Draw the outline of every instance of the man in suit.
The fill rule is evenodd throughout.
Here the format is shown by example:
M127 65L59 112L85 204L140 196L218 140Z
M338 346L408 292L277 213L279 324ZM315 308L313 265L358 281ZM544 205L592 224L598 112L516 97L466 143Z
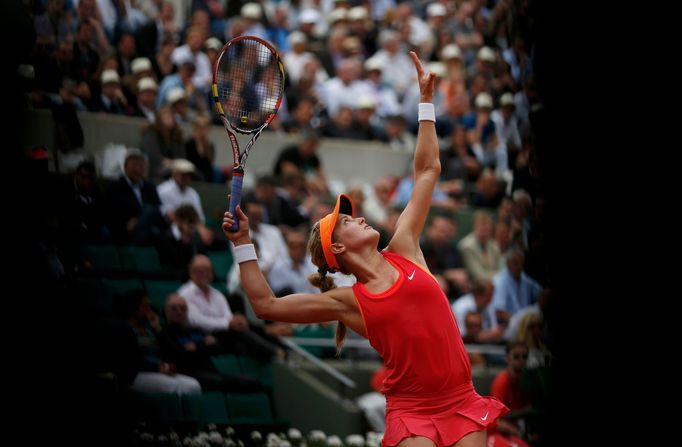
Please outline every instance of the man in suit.
M124 172L118 180L109 187L108 194L108 199L110 215L110 225L114 240L118 243L130 243L141 244L154 242L156 236L160 236L163 230L167 228L167 224L160 211L161 202L155 186L144 179L146 160L143 153L137 149L130 149L126 155L123 166Z

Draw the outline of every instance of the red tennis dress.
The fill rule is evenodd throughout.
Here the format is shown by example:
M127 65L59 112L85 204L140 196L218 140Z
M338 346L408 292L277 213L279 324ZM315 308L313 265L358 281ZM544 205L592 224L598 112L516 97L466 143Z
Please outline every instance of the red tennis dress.
M382 255L400 272L397 280L388 290L374 295L358 282L353 288L365 325L369 341L383 359L387 372L382 389L387 399L386 428L382 443L384 447L396 445L404 438L417 435L428 437L439 447L451 446L467 434L494 426L496 419L510 410L494 397L482 397L474 391L470 362L448 301L434 277L423 267L397 254L383 251Z

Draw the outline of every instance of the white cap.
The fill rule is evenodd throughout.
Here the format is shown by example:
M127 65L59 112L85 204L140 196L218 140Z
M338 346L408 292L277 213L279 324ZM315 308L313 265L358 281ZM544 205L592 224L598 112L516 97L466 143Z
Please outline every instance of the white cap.
M115 70L111 69L107 69L102 72L101 78L101 82L103 85L109 83L120 83L120 78L118 74Z
M196 169L194 164L188 160L184 159L173 159L170 169L172 173L195 173Z
M367 9L362 6L355 6L348 11L347 16L348 20L354 21L357 20L363 20L367 18L368 16Z
M166 95L166 100L169 104L173 104L180 100L185 99L185 92L183 88L181 87L174 87L170 89Z
M205 47L208 49L212 49L218 51L222 49L223 45L221 41L215 37L211 37L205 41Z
M334 9L328 14L327 19L329 23L334 24L339 21L347 19L347 9L343 8L338 8Z
M302 32L297 30L290 33L287 39L288 39L289 44L293 46L294 45L300 43L305 43L307 42L307 38L305 34Z
M477 54L477 59L490 62L495 62L495 53L490 47L484 46L482 47L481 47Z
M370 96L361 96L357 101L355 105L356 110L357 109L373 109L376 107L376 103L375 99Z
M379 70L379 71L383 70L383 62L379 59L375 57L370 57L372 58L367 59L364 64L364 68L366 71Z
M431 62L426 64L425 69L425 70L433 72L436 76L440 78L444 78L446 77L448 72L447 69L446 65L442 62Z
M475 104L477 108L488 108L492 109L493 107L493 103L491 95L486 92L482 92L477 95L475 99Z
M503 106L511 105L513 106L515 105L512 93L508 92L503 94L500 98L500 105Z
M137 84L137 91L140 92L147 90L152 90L156 91L158 88L156 81L153 78L149 77L145 77L141 79L140 79Z
M131 70L134 75L136 75L144 71L152 71L152 66L150 60L146 57L139 57L132 60L131 66Z
M441 54L441 59L445 61L453 59L461 59L463 58L461 50L456 44L452 43L447 45L442 49Z
M243 5L240 11L242 17L256 20L260 20L262 14L260 5L254 2L250 2Z
M428 17L435 16L445 16L447 13L446 7L441 3L432 3L427 6L426 13Z
M316 9L310 8L306 8L300 13L299 18L299 22L301 23L316 24L320 19L320 13Z

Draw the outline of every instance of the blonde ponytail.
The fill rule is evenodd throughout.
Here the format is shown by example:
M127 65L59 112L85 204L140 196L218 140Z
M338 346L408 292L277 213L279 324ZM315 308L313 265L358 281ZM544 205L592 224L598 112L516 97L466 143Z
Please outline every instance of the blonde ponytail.
M318 271L310 275L308 279L311 285L318 288L323 292L336 288L336 285L331 277L327 276L328 271L328 266L325 260L320 237L319 222L317 222L311 232L308 243L308 249L311 255L312 262L318 267ZM339 356L347 331L346 325L340 321L338 321L335 338L337 350L336 355Z

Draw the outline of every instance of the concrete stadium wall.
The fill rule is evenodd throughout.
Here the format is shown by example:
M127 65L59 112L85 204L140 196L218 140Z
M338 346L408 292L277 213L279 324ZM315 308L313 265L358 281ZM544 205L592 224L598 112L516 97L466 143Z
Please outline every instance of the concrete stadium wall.
M359 181L371 183L378 177L384 175L402 176L411 165L412 155L393 151L386 144L350 140L323 138L318 151L332 186L337 182L349 185ZM84 112L79 112L78 116L84 133L84 147L81 153L94 154L102 151L110 144L122 144L128 147L139 147L141 140L141 132L148 122L140 118ZM256 143L248 158L246 182L250 184L257 175L271 172L276 158L283 147L296 141L295 137L265 131ZM24 146L43 145L49 148L52 154L56 153L55 127L50 110L30 110L26 114L27 125L23 137ZM216 164L220 166L232 164L231 151L225 129L221 126L213 125L208 136L216 146ZM191 125L183 125L183 134L187 139L191 134ZM242 147L249 141L249 137L238 135L238 139Z
M275 412L277 418L285 420L298 429L305 433L315 429L321 430L328 434L335 434L343 438L350 434L363 434L367 427L363 412L355 403L350 400L339 396L339 394L306 370L301 368L293 369L286 364L274 362L273 367L273 389Z

